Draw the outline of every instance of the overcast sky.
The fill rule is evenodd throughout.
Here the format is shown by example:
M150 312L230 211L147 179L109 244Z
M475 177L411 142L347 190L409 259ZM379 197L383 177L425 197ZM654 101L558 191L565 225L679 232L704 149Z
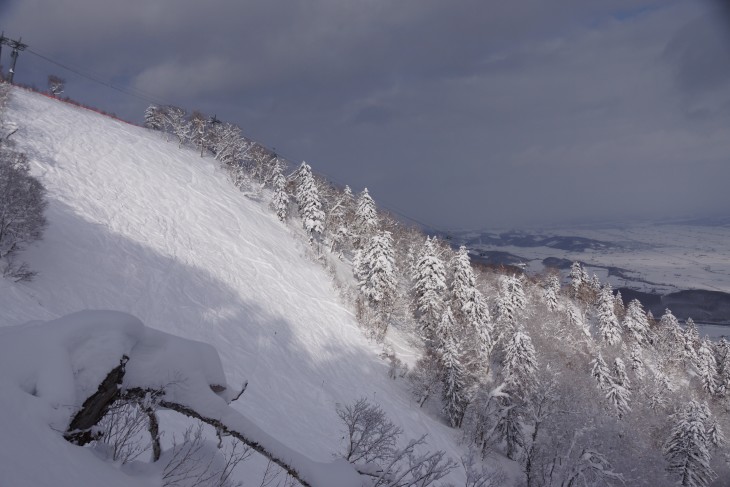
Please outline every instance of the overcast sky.
M730 197L730 22L719 1L579 0L263 0L259 1L139 0L0 0L0 27L12 38L22 37L34 51L114 83L190 109L198 109L241 125L244 132L297 161L306 160L319 172L358 191L367 186L378 203L440 228L518 227L616 219L657 218L729 214ZM16 81L44 86L46 74L55 73L68 78L67 95L138 122L147 103L86 81L27 52L19 57ZM10 63L5 47L2 62Z

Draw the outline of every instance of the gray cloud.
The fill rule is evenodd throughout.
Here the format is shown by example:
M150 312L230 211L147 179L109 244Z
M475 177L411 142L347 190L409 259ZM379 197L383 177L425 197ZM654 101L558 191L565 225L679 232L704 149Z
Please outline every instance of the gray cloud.
M621 217L650 217L719 211L730 206L730 196L719 184L729 175L730 63L726 63L728 24L713 5L692 0L587 2L583 0L455 1L419 0L352 2L330 0L237 2L176 0L111 2L94 0L25 0L13 4L3 14L12 30L42 52L188 108L198 108L239 123L247 133L355 188L367 186L378 200L424 221L443 226L515 225ZM143 106L80 83L84 91L68 93L138 119Z

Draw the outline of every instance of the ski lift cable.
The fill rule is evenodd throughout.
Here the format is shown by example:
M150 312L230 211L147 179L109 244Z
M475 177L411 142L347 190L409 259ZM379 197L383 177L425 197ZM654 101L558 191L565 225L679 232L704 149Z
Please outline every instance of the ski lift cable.
M154 96L134 88L123 88L119 87L97 75L94 75L80 70L63 63L59 62L32 49L27 48L26 51L48 62L64 69L84 78L114 90L129 96L139 99L148 103L161 104L169 104L158 99Z

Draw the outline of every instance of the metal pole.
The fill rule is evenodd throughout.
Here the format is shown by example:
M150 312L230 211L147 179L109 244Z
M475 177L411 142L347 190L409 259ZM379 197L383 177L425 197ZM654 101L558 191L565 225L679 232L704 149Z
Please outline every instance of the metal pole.
M1 70L2 64L2 54L1 56L2 50L2 45L5 44L8 39L4 36L4 30L0 35L0 79L2 79L3 78L2 69Z
M11 68L9 72L9 83L13 83L14 74L18 56L20 51L25 49L26 45L21 43L22 38L20 38L16 41L11 41L10 45L13 49L11 53L12 60L12 64Z

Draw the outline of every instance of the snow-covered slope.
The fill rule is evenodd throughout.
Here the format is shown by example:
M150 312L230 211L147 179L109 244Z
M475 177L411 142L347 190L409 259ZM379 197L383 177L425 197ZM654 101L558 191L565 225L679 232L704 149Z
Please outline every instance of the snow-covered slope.
M340 303L324 270L307 256L307 246L290 228L278 222L264 201L252 201L233 187L213 161L166 140L161 135L38 95L15 89L7 117L20 128L13 138L31 159L33 172L48 189L48 223L44 239L20 256L39 273L33 282L19 285L0 279L0 325L7 326L35 319L50 319L83 309L110 309L132 313L148 326L183 337L209 343L219 351L229 383L250 382L244 397L234 405L270 434L315 460L330 460L342 437L334 406L365 396L380 404L408 438L428 432L430 445L458 458L457 433L415 407L402 383L388 379L386 364L378 357L379 348L364 338L350 310ZM2 469L12 468L12 458L1 458Z

